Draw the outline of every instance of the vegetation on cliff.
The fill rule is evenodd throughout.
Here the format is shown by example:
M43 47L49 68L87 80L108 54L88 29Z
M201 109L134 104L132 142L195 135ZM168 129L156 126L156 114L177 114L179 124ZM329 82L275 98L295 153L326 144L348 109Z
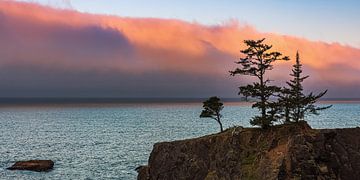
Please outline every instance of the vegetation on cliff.
M258 108L261 112L260 116L256 116L249 122L253 125L257 125L263 128L267 128L276 120L274 117L274 110L273 103L269 99L277 93L280 92L280 87L273 85L269 85L270 81L269 79L266 79L266 72L273 69L273 63L277 61L283 60L287 61L290 57L284 56L279 52L271 51L272 46L262 42L266 39L259 40L245 40L244 42L248 48L240 51L246 56L240 59L237 63L242 66L237 68L233 71L229 71L232 76L239 75L243 75L256 77L257 81L247 85L239 87L239 94L247 97L251 97L260 100L252 105L253 108Z
M222 116L220 113L223 108L224 108L223 104L218 97L214 96L215 97L211 97L207 100L203 102L203 109L200 115L200 118L209 118L213 119L218 123L220 127L220 131L223 132L223 126L221 122L221 118Z
M264 39L259 40L245 40L244 43L248 47L240 52L245 56L235 63L242 65L229 73L232 75L243 75L256 77L257 81L250 84L244 85L239 87L239 95L243 95L246 99L249 97L257 100L252 106L252 108L257 108L261 113L250 120L250 124L256 126L260 126L264 129L268 128L275 122L283 122L288 123L292 121L295 122L299 122L299 120L304 120L304 116L307 114L319 114L319 112L332 106L320 107L316 106L315 104L319 98L326 94L327 90L315 95L311 93L306 96L303 92L302 82L310 76L302 76L302 65L300 62L300 57L298 51L296 55L296 63L293 65L292 74L289 74L294 78L286 83L290 87L281 87L273 85L270 85L271 80L266 78L266 72L273 69L273 63L277 61L287 61L291 59L287 56L283 56L281 52L275 52L271 51L272 45L268 45L264 43Z
M300 120L304 120L305 115L310 114L318 115L320 110L324 110L332 106L318 107L315 104L320 98L326 94L327 90L316 95L312 92L306 96L303 92L303 81L310 76L302 76L302 65L300 62L300 56L298 52L296 54L296 60L290 75L294 78L287 82L288 87L281 87L270 84L271 80L266 75L266 73L274 68L273 64L277 61L287 61L291 59L287 56L283 56L281 52L271 51L272 46L264 43L265 39L258 40L245 40L246 49L239 51L245 56L235 63L241 65L229 73L233 76L238 75L255 77L256 81L246 85L240 86L238 94L244 96L247 101L249 97L256 100L251 107L256 108L260 110L260 115L257 115L250 120L250 125L259 126L265 129L270 127L275 122L282 122L286 123L293 122L299 122ZM219 123L221 131L224 131L220 119L220 112L223 108L223 105L218 97L211 97L210 99L204 102L204 109L199 117L208 117L214 119Z
M288 87L283 87L281 92L277 101L281 116L279 117L283 117L287 123L291 121L298 122L300 120L304 120L305 114L313 114L318 115L320 110L323 110L331 107L332 106L319 107L315 105L316 101L324 95L326 94L327 90L315 95L312 93L306 95L303 93L303 89L302 82L310 76L302 76L302 65L300 62L300 57L298 51L296 54L296 63L293 65L292 74L289 74L294 78L287 83Z

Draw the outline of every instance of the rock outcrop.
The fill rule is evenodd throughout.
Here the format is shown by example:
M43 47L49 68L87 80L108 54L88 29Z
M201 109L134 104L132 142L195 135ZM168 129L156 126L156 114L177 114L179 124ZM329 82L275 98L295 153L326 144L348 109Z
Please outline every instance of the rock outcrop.
M49 171L53 169L54 163L53 161L49 160L31 160L29 161L19 161L15 163L15 164L8 168L6 169L13 170L25 170L41 172L44 171Z
M136 170L139 172L138 179L143 180L161 180L178 179L201 180L205 179L210 180L225 179L223 180L248 179L331 179L360 179L360 128L321 130L312 129L308 124L302 122L297 124L290 124L272 127L266 130L255 128L231 128L222 133L215 134L193 139L170 142L164 142L155 144L150 156L148 166L141 166Z

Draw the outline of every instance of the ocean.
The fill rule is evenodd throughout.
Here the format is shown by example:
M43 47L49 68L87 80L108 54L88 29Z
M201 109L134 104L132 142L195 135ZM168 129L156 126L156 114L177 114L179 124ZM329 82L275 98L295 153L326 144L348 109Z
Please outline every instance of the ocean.
M137 173L134 169L141 165L146 165L154 143L158 142L178 140L211 134L219 131L218 125L214 120L199 118L202 107L202 102L159 102L155 103L149 102L129 102L123 103L109 102L81 103L33 103L19 104L5 103L0 106L0 179L22 179L26 180L49 179L120 179L129 180L136 179ZM319 116L307 116L307 121L314 128L343 128L360 126L360 101L324 101L319 104L333 104L332 108L322 111ZM250 128L249 119L258 111L251 108L249 103L243 102L225 102L222 121L225 128L241 125ZM13 171L5 170L17 160L49 159L55 162L54 170L47 172Z

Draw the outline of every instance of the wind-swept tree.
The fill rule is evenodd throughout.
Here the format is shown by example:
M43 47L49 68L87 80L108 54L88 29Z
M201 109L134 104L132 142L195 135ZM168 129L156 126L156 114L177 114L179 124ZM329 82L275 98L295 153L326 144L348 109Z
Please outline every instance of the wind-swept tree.
M296 56L296 63L293 65L292 74L289 74L294 78L287 83L290 88L284 88L281 96L280 94L279 102L282 107L283 114L285 118L285 122L289 122L291 118L294 122L297 122L304 119L305 114L312 114L319 115L318 111L326 109L332 106L319 107L315 105L316 101L320 98L327 93L327 90L315 95L312 93L306 96L303 92L302 82L310 76L302 76L302 65L300 61L299 53L297 51Z
M242 67L237 68L233 71L229 71L232 76L239 75L244 75L256 77L257 81L247 85L239 87L239 95L242 95L246 97L251 97L260 101L254 103L252 107L260 110L261 114L260 116L256 116L249 122L253 125L257 125L266 128L270 126L276 119L275 117L276 113L276 108L273 103L269 101L269 98L282 89L276 86L269 85L270 80L265 77L266 72L273 69L273 62L281 60L289 60L288 56L284 56L279 52L270 51L273 46L262 43L265 39L259 40L245 40L244 43L248 47L240 52L246 56L240 59L237 63Z
M219 98L215 96L213 97L211 97L207 100L203 102L203 109L200 115L200 118L209 118L213 119L218 122L218 123L220 126L220 131L223 132L223 127L221 122L221 118L222 116L220 113L221 111L224 107L222 102L220 102L220 98Z

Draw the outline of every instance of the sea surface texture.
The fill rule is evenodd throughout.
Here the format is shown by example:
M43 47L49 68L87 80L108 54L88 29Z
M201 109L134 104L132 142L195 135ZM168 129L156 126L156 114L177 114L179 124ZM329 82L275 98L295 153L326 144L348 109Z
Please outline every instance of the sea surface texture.
M1 105L0 110L0 179L22 179L26 180L39 179L122 179L126 180L136 179L137 174L134 168L146 164L154 143L162 141L169 141L195 137L218 132L219 128L217 123L210 119L199 119L202 103L136 103L118 104L104 103L102 104L70 104L56 105L52 104L44 105L39 104L33 105ZM314 128L340 128L360 126L360 102L356 101L350 102L333 101L320 104L333 104L332 108L324 111L318 116L307 116L308 123ZM223 112L223 123L225 128L238 125L250 127L249 120L257 111L252 109L249 103L226 103ZM51 159L56 163L53 172L10 171L5 169L17 161L32 159Z

